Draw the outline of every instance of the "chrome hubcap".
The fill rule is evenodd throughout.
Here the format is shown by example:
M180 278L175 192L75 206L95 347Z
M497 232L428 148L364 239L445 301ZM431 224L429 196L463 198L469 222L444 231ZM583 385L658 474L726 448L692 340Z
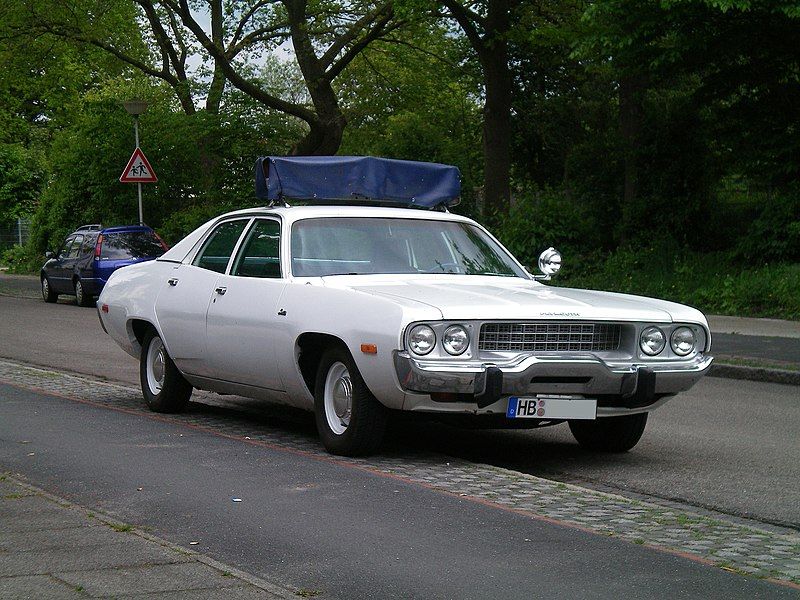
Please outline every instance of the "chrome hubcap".
M352 410L353 385L347 368L343 363L337 362L330 366L326 379L324 396L325 412L328 424L333 432L339 435L343 434L349 426Z
M155 337L151 342L148 351L146 363L146 370L148 387L153 395L159 394L163 387L165 377L166 363L166 353L163 343L159 337Z

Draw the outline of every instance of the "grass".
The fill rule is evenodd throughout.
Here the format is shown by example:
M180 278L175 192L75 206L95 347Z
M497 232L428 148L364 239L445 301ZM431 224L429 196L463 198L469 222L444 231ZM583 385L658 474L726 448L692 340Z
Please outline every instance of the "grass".
M128 524L110 524L110 526L114 531L119 532L130 532L133 530L133 526Z

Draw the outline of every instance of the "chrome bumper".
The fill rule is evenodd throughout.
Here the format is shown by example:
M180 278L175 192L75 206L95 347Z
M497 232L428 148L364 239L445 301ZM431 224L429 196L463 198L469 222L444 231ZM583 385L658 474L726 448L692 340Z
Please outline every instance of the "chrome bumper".
M610 364L594 356L571 357L559 356L541 357L527 356L511 363L497 364L474 361L427 361L413 358L406 352L397 351L393 356L400 386L407 392L430 394L435 393L473 394L479 407L487 406L504 396L545 393L582 395L588 397L608 395L634 399L630 406L643 406L665 395L670 395L690 389L708 370L713 360L710 356L700 354L688 361L679 362Z

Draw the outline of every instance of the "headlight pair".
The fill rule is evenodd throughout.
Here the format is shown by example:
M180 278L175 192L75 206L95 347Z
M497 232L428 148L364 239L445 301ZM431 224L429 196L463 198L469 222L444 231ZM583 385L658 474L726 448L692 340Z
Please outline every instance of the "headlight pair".
M426 355L432 351L436 344L436 334L430 326L426 325L417 325L409 332L409 347L414 354L421 355ZM469 335L466 329L460 325L452 325L445 330L442 337L442 346L448 354L456 356L464 353L469 345Z
M666 346L667 338L664 332L659 327L651 326L644 329L641 334L639 344L643 353L649 356L656 356L662 352ZM688 327L682 326L675 329L670 336L670 345L673 352L678 356L686 356L694 350L696 345L697 339L694 331Z

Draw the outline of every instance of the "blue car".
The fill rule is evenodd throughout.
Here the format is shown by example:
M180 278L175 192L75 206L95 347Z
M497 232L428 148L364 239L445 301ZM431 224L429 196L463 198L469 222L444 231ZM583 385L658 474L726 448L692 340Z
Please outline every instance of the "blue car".
M145 226L124 226L104 228L98 224L81 226L66 238L57 253L46 252L48 260L41 269L41 288L44 301L51 303L56 302L60 294L75 295L78 306L92 306L113 271L131 264L155 259L163 254L168 248L152 228Z

